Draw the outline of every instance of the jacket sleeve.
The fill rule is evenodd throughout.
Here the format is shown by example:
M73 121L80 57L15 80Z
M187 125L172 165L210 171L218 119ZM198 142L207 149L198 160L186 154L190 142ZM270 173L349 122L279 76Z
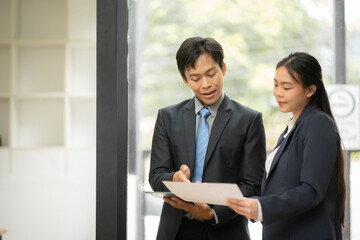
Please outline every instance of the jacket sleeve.
M334 170L335 163L337 159L340 143L339 136L335 126L330 119L323 115L314 117L308 120L303 127L303 137L297 139L303 146L303 157L300 172L300 183L298 186L291 188L279 195L270 195L259 198L262 207L263 215L263 222L267 224L286 219L299 215L315 207L323 200L329 186Z
M239 174L241 181L239 182L239 186L242 192L245 197L259 196L261 192L261 184L264 173L265 164L266 156L266 146L265 133L263 125L261 113L258 113L254 118L249 128L246 138L242 159L242 163Z
M256 113L253 117L248 129L244 146L238 146L243 148L243 154L241 158L242 163L240 168L238 185L242 192L245 197L257 196L260 195L261 185L262 180L263 176L266 157L265 134L261 113ZM220 224L224 223L233 218L238 215L231 209L227 207L221 206L213 206L218 218Z
M151 153L150 169L149 176L149 182L154 191L169 191L162 182L163 180L170 181L172 180L172 177L175 172L172 157L168 135L167 135L165 123L163 118L163 114L161 110L159 110L155 126L153 137Z

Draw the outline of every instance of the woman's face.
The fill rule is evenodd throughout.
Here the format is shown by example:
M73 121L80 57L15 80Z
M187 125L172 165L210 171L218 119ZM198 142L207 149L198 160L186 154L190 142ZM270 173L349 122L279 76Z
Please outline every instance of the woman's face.
M297 119L302 111L309 102L312 96L316 89L315 85L311 85L309 88L305 88L292 78L285 67L281 65L276 71L274 82L274 86L273 93L278 103L280 111L285 113L292 112L295 120Z

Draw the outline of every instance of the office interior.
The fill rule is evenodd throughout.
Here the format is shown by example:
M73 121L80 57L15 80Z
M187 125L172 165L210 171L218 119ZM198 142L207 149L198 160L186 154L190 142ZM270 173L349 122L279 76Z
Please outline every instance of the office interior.
M288 53L299 50L314 54L322 64L325 82L329 85L337 83L360 86L360 18L356 11L360 6L357 1L323 0L295 0L244 1L216 0L117 0L108 1L84 0L0 0L0 235L3 240L36 239L72 239L76 240L107 239L155 239L163 200L142 193L151 190L148 180L151 140L158 108L192 97L192 92L184 85L176 68L175 54L179 45L185 38L196 35L214 37L223 45L228 69L224 87L226 94L244 104L261 111L263 115L269 152L284 127L289 116L277 114L272 95L272 82L275 64ZM360 239L360 204L360 190L355 187L360 175L360 147L347 150L348 167L347 178L348 187L347 226L344 232L344 239ZM252 239L261 239L261 223L248 223ZM343 79L339 82L335 68L345 62L342 74ZM115 126L112 135L106 135L107 126ZM109 103L110 109L103 105Z

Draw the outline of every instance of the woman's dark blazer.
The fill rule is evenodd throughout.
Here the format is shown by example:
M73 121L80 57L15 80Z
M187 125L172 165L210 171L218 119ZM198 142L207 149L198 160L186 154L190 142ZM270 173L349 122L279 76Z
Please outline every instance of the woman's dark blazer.
M263 240L303 240L342 239L341 225L338 219L335 202L336 194L335 186L336 172L336 162L340 145L340 140L337 128L331 118L322 112L315 104L309 103L300 115L286 139L282 138L287 131L287 129L282 133L276 147L280 146L275 156L267 178L264 176L260 201L263 214Z

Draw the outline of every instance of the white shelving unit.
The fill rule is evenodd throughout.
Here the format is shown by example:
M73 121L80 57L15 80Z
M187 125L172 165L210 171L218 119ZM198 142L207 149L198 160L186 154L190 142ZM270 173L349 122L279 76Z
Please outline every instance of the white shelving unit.
M0 38L3 42L3 40L8 40L10 39L11 31L11 12L9 11L11 8L11 1L9 0L1 0L0 3L0 30L1 28L0 34Z
M95 239L95 186L96 152L95 147L96 135L96 0L0 0L0 135L1 139L0 154L0 226L9 229L6 238L10 240L32 237L38 239Z
M96 32L96 5L86 0L0 0L0 136L2 140L2 146L11 150L22 149L57 147L71 148L95 148L95 113L96 79L96 62L95 58L96 50L95 36Z

